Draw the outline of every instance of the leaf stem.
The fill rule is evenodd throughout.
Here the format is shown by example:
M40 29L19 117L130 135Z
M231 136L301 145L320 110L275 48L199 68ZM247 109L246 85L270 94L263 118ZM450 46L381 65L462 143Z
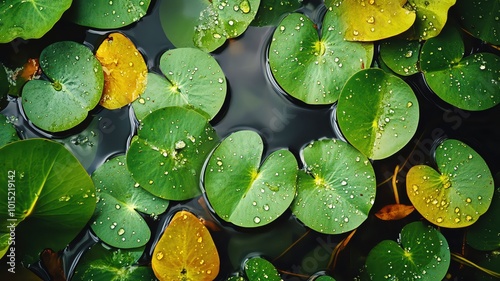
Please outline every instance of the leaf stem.
M478 269L482 271L487 274L497 278L500 278L500 273L487 269L478 265L462 256L462 255L455 253L451 253L451 256L454 261L456 261L461 264L464 265Z

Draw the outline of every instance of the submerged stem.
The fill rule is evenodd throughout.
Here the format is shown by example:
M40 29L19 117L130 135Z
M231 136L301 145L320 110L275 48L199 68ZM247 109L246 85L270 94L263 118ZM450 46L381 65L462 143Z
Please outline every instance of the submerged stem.
M500 278L500 273L490 270L480 266L469 260L459 254L453 253L451 253L451 255L452 259L458 262L463 265L469 266L480 270L487 274L497 278Z

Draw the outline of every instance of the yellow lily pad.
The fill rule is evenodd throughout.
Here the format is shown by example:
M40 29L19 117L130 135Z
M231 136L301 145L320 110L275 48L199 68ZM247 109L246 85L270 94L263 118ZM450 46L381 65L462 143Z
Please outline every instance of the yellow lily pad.
M103 94L99 104L108 109L115 109L120 108L136 100L140 94L144 92L147 81L147 66L142 56L135 46L133 42L121 33L110 33L98 48L96 56L102 65L104 73L104 87Z

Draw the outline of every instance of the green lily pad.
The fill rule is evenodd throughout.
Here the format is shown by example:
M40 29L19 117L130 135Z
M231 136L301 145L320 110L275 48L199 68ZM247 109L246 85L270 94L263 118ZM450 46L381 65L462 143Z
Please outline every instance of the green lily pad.
M439 226L453 228L466 227L476 222L478 218L486 212L491 203L494 190L492 175L487 165L481 156L471 148L462 142L454 139L449 139L444 141L436 148L434 156L438 171L426 165L417 165L412 167L407 174L406 181L407 193L416 210L429 221Z
M419 117L419 108L418 101L410 86L401 79L380 69L367 69L359 72L352 76L346 83L339 99L336 112L338 124L342 133L351 144L368 157L372 159L381 159L391 156L405 146L413 136L417 129Z
M258 257L254 257L247 260L244 265L245 273L249 281L261 281L265 280L276 281L280 281L282 280L277 270L272 263L263 258Z
M50 80L31 80L26 83L22 92L22 106L28 118L37 126L46 131L57 132L69 129L81 123L87 116L89 111L99 103L103 88L103 73L101 65L86 46L72 41L62 41L50 45L43 50L40 56L40 65L44 73Z
M0 43L7 43L19 37L25 39L39 38L49 31L61 17L65 11L69 8L72 2L71 0L62 0L58 1L48 0L33 0L31 1L19 0L0 1Z
M400 235L399 244L391 240L384 240L377 245L369 252L366 262L366 268L372 280L376 281L381 280L442 280L446 275L450 262L450 252L446 238L438 231L432 227L424 225L422 222L413 222L403 227Z
M52 141L41 139L31 139L11 143L0 148L0 155L2 155L0 162L0 180L4 185L0 192L5 200L0 201L1 234L10 233L12 227L15 227L15 249L16 261L23 261L26 265L38 260L40 252L47 247L56 251L61 250L77 235L90 219L96 205L95 200L95 188L88 174L74 156L61 145ZM36 239L32 238L36 233Z
M154 73L148 73L148 83L145 92L132 104L137 117L140 121L148 114L153 111L160 108L170 106L182 106L186 105L196 110L205 115L208 119L212 119L220 110L225 100L227 89L227 83L221 68L213 57L197 49L191 48L178 48L166 52L161 56L160 63L160 68L165 77Z
M500 187L495 193L490 206L487 212L483 216L479 218L477 222L470 226L467 232L467 243L472 247L478 250L485 251L490 251L495 250L500 248L500 217L497 215L500 214Z
M257 26L277 26L283 17L283 15L293 12L300 8L303 4L303 0L265 0L267 1L262 1L260 5L254 20L250 25Z
M347 27L340 22L336 10L326 12L323 21L320 39L314 23L305 15L297 13L290 14L284 18L276 29L269 50L269 65L274 77L283 90L292 96L308 104L330 104L336 101L345 83L351 75L364 68L370 66L373 54L373 44L369 43L348 42L344 40L341 34Z
M168 206L169 202L161 198L157 198L142 188L134 180L127 169L125 156L118 156L101 165L92 175L92 179L97 189L97 204L91 227L95 234L105 243L111 246L119 248L136 248L144 245L149 241L151 233L149 227L142 217L137 211L154 216L164 212Z
M337 234L346 232L356 228L367 219L370 210L374 202L376 190L375 175L371 164L368 159L353 147L345 142L333 139L325 139L309 143L302 151L302 157L306 171L299 171L296 197L291 207L293 214L307 226L318 232L330 234Z
M12 123L8 121L7 117L2 114L0 114L0 147L1 147L9 143L16 141L20 139L15 128Z
M427 40L438 35L446 24L448 15L448 10L455 4L456 0L441 0L437 1L417 0L408 0L406 7L416 12L416 19L414 24L410 30L406 34L411 40Z
M448 103L461 109L476 111L488 109L494 106L500 102L500 57L491 53L475 53L469 56L464 57L464 45L461 35L457 29L451 25L444 28L440 35L426 41L421 50L420 61L421 67L428 85L440 98Z
M145 117L142 126L138 131L138 135L133 138L127 154L127 166L133 177L142 187L156 196L171 200L182 200L189 199L201 194L199 186L199 179L203 165L208 155L217 144L218 138L215 131L204 116L195 111L180 107L166 107L155 111Z
M152 267L138 265L137 262L141 257L144 251L144 247L141 247L133 249L107 249L100 244L96 244L87 252L83 256L76 268L72 280L117 281L156 280L154 273L151 268Z
M151 0L111 0L107 1L97 0L74 0L67 14L67 18L77 24L94 28L109 29L123 27L138 21L145 16L148 10Z
M321 276L313 280L316 281L334 281L336 280L332 277L328 276Z
M403 39L397 37L393 37L385 40L381 42L380 47L380 57L386 65L388 67L398 75L407 76L415 74L419 72L418 61L419 63L420 43L417 41L411 41Z
M245 130L233 133L226 138L215 150L208 161L204 177L204 184L209 202L219 216L223 219L239 226L248 227L256 227L268 224L280 216L290 205L295 194L296 180L298 167L294 155L289 151L284 149L273 151L262 163L263 143L261 137L254 131Z
M414 12L402 7L406 2L405 0L397 1L366 0L356 1L328 0L326 2L327 6L334 10L338 10L340 21L348 27L343 32L344 40L357 41L375 41L391 37L402 33L410 28L415 21L416 16Z
M500 45L500 2L497 0L459 0L455 6L456 11L461 24L465 29L474 36L493 45Z

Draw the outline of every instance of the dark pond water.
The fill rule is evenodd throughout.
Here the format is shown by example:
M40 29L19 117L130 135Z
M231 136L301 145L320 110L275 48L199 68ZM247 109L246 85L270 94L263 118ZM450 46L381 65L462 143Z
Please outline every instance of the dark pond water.
M266 153L282 148L289 148L299 159L300 149L310 141L325 137L342 138L334 119L335 106L307 106L286 95L273 80L266 65L267 47L273 32L274 27L250 27L241 37L231 40L213 55L222 67L228 82L228 96L223 108L212 122L219 136L224 137L232 132L242 129L254 129L265 139ZM204 206L202 197L183 202L172 202L167 212L155 220L145 216L152 229L153 236L141 261L145 265L149 261L155 244L172 215L180 209L188 209L207 220L215 221L220 229L212 234L219 250L222 262L218 280L223 280L240 269L243 261L249 257L259 255L273 262L283 273L283 280L302 280L296 274L309 275L324 270L330 259L329 253L346 235L331 236L310 232L288 212L271 224L257 229L244 229L235 227L220 220ZM444 103L428 89L420 74L406 79L414 90L419 101L421 118L417 132L407 146L390 158L372 162L379 182L391 176L395 166L406 162L398 178L402 183L409 168L416 164L431 163L430 156L433 147L443 138L456 138L468 144L484 157L494 175L500 173L500 109L496 108L481 112L469 112L457 109ZM8 104L0 113L10 117L22 138L44 137L57 140L65 144L80 160L90 174L112 156L125 153L131 138L135 133L137 124L131 107L110 111L99 107L93 110L82 124L72 130L54 135L42 131L33 126L24 116L18 100L10 97ZM382 239L396 239L401 228L409 222L419 218L416 214L403 220L389 223L378 220L371 216L359 229L358 234L339 258L334 273L337 280L352 280L358 275L368 251ZM14 66L31 57L37 57L42 48L53 42L61 40L72 40L84 43L94 50L110 31L88 30L61 21L47 36L39 40L21 41L0 45L0 60L9 66ZM120 31L132 39L144 56L151 71L159 71L158 64L159 58L164 51L174 48L164 34L160 23L159 14L161 1L154 1L147 16L138 23ZM62 252L66 274L71 275L81 254L98 240L87 228ZM373 211L393 202L394 198L389 185L380 186ZM314 18L319 17L324 9L314 0L302 11ZM450 237L457 237L449 243L460 251L463 231L450 231ZM490 49L476 40L470 39L467 46L471 52ZM452 268L452 279L467 280L462 268ZM36 264L31 268L47 280L47 275L41 266ZM304 239L280 257L275 259L304 234ZM409 201L403 197L402 202Z

